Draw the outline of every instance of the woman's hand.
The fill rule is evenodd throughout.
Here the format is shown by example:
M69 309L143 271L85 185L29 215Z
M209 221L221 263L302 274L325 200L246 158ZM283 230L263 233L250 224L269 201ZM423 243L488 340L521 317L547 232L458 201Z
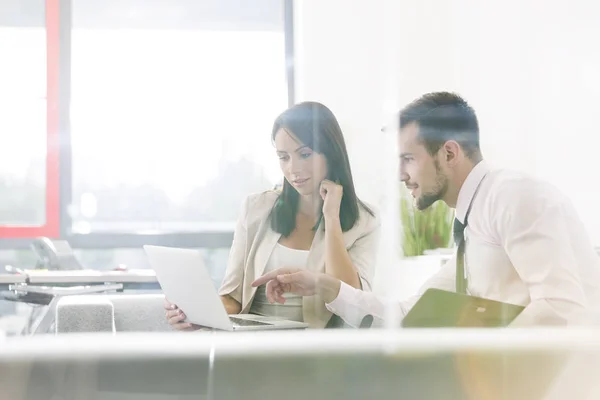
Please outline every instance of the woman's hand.
M320 187L320 194L323 200L323 205L322 212L325 219L339 219L340 213L341 200L343 196L343 186L329 180L322 180Z
M202 328L201 326L184 321L186 317L182 310L179 309L176 305L171 303L165 298L164 307L166 311L165 315L168 322L174 329L182 331L193 331L198 330Z

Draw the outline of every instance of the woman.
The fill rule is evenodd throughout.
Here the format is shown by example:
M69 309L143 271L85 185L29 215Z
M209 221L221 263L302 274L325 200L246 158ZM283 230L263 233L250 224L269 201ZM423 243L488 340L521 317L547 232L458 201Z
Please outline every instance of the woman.
M228 314L247 313L283 317L287 319L307 322L312 329L335 326L339 323L326 308L324 302L316 296L310 297L289 296L284 304L270 304L265 295L264 287L252 288L251 283L266 272L285 266L299 267L327 273L356 288L370 291L379 235L379 222L372 210L356 197L347 151L341 129L333 113L324 105L313 102L305 102L289 108L276 119L272 132L272 138L284 177L282 191L269 191L249 196L246 200L236 227L226 273L219 292ZM182 322L186 316L176 306L166 302L167 316L171 325L178 329L195 329L192 324Z

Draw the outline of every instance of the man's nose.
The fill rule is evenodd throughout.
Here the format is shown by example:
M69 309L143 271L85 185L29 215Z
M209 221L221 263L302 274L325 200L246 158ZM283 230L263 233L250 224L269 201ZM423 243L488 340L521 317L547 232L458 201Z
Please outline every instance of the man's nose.
M400 164L399 169L399 174L400 180L401 182L405 182L409 181L409 176L405 171Z

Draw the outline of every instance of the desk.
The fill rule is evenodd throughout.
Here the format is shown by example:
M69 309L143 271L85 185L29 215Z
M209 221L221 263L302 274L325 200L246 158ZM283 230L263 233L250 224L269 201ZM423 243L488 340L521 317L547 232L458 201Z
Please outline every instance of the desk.
M0 287L4 287L4 286L8 287L8 285L21 283L25 283L27 278L25 275L9 274L0 274Z
M142 270L112 271L84 270L52 271L28 271L24 274L0 274L0 291L8 291L10 285L23 284L42 286L62 286L103 285L107 283L120 284L119 291L132 290L155 291L161 290L154 271L149 269ZM31 329L43 331L48 328L53 320L54 309L59 298L58 296L46 306L34 307L29 318ZM11 296L5 295L1 298L13 300Z
M108 282L115 283L157 283L155 272L149 269L141 270L115 271L81 270L57 271L27 271L28 278L27 282L31 284L95 284Z
M131 289L156 290L161 290L154 271L149 269L143 269L139 270L115 271L81 270L59 271L26 271L26 274L0 274L0 290L8 290L8 286L12 284L26 283L38 285L53 285L60 286L83 285L110 283L122 283L125 290Z

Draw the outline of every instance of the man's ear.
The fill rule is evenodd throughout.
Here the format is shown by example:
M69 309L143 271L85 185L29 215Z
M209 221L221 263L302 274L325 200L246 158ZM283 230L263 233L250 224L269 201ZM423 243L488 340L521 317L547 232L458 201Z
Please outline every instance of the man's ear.
M443 148L445 160L449 165L455 165L459 160L461 153L461 148L457 141L452 140L448 140L450 141L445 142L442 148Z

